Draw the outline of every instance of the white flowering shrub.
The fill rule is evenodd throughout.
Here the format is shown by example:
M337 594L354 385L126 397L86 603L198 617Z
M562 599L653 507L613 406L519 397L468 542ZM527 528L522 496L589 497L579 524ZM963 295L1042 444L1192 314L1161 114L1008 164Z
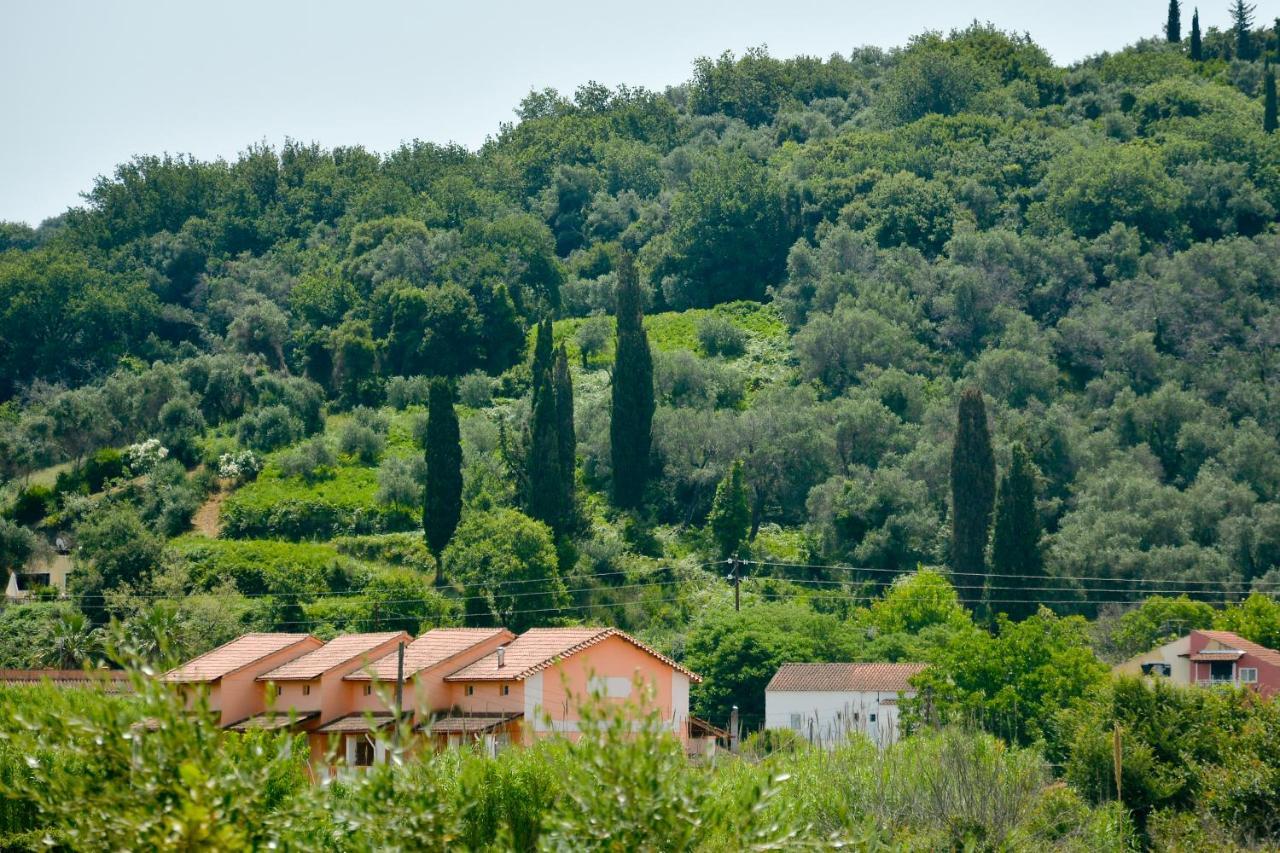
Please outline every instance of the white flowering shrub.
M262 460L252 450L242 450L240 451L221 454L218 461L218 474L220 478L238 481L245 481L252 480L262 468Z
M133 475L142 475L148 473L158 464L169 456L169 450L161 444L158 439L151 438L142 442L131 445L125 450L125 456L129 470Z

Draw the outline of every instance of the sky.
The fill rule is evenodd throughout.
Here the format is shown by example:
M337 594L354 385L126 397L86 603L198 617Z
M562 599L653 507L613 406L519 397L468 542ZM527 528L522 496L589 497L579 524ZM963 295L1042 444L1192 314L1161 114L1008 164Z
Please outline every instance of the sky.
M583 81L661 88L687 80L694 58L764 44L774 56L845 54L860 45L898 46L925 29L948 30L978 20L1031 35L1060 63L1067 63L1159 33L1167 10L1165 0L1075 0L1069 4L1036 0L916 0L910 3L798 0L652 0L623 4L601 0L429 2L425 0L205 0L0 0L0 117L0 220L39 222L76 204L98 176L138 154L189 153L202 159L231 158L255 141L278 145L286 138L388 151L412 139L477 146L513 115L513 109L530 89L551 86L570 94ZM1224 0L1204 6L1203 26L1227 24Z

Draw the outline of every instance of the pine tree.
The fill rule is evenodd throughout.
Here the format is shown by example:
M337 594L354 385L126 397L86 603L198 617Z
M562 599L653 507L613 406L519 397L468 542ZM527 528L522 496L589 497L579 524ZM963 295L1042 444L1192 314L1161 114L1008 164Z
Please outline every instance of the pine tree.
M648 475L652 421L655 408L652 359L643 323L642 297L633 257L624 251L619 257L616 308L617 325L614 369L612 379L612 406L610 430L614 500L619 507L629 509L639 507Z
M571 525L576 513L576 442L573 388L566 349L563 343L557 350L552 377L555 396L558 429L559 461L562 487L561 492L561 509L563 524Z
M995 498L995 465L983 396L978 389L969 387L960 396L956 431L951 462L952 518L952 564L957 576L957 587L968 588L963 598L973 607L979 603L986 575L985 553Z
M1275 73L1273 68L1268 67L1264 79L1264 131L1269 134L1274 132L1277 128L1277 98Z
M1190 58L1194 61L1202 61L1203 57L1203 49L1201 32L1198 14L1198 7L1193 12L1190 39Z
M708 520L708 524L713 534L720 558L725 559L738 553L749 532L751 516L741 461L735 461L717 488Z
M431 385L428 398L428 418L425 441L426 480L423 519L425 540L436 560L436 581L438 585L444 582L442 553L452 538L460 520L462 501L462 454L458 421L453 402L453 390L444 379L435 379Z
M1166 38L1169 43L1181 43L1180 0L1170 0L1169 4L1166 28Z
M1242 60L1250 60L1254 58L1251 32L1256 6L1252 4L1247 4L1242 0L1236 0L1230 10L1236 42L1236 57Z
M1040 544L1041 533L1039 516L1035 504L1035 470L1029 454L1022 444L1014 444L1011 465L1001 480L995 513L991 559L993 576L991 586L994 591L1008 595L993 595L993 610L1006 612L1011 619L1020 620L1036 613L1044 585L1044 567Z
M545 369L535 380L531 435L526 466L527 480L526 510L529 516L545 523L554 530L561 530L563 484L561 475L559 425L556 409L556 397L550 371Z

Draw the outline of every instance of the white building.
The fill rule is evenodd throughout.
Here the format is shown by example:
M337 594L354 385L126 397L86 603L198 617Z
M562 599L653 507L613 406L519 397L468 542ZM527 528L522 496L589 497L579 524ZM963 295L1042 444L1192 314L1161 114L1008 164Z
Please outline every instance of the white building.
M1175 684L1191 684L1190 642L1192 637L1188 634L1145 653L1136 656L1114 667L1113 672L1117 674L1136 676L1162 676L1170 678Z
M916 695L909 681L927 666L919 663L851 663L805 664L790 663L782 666L766 688L765 728L770 729L789 729L797 732L810 742L829 747L843 743L854 732L864 734L881 747L895 742L898 737L899 699Z

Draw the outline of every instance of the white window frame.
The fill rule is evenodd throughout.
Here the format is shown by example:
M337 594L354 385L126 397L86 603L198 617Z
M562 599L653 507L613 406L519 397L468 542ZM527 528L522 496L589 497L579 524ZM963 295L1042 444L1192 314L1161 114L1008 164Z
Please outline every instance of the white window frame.
M1258 671L1257 667L1238 667L1238 679L1241 684L1256 684L1258 680Z
M803 727L803 719L801 714L797 713L790 713L790 728L795 731L801 731Z

